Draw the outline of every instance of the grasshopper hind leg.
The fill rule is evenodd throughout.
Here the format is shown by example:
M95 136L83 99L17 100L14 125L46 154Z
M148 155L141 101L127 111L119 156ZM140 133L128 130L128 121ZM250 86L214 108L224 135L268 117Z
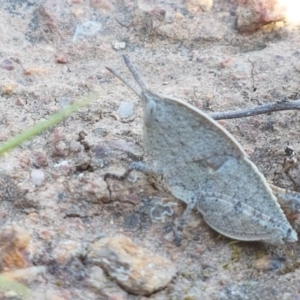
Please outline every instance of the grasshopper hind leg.
M182 234L184 229L190 218L190 216L192 212L196 205L196 201L197 201L196 197L192 197L191 200L187 205L184 212L183 213L180 217L175 227L174 233L175 235L175 244L178 246L180 246L182 241Z

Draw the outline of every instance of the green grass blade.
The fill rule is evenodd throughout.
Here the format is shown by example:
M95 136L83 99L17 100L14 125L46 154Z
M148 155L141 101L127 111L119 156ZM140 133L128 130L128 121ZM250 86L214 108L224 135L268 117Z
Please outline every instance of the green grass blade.
M0 291L13 291L22 296L22 299L28 299L32 292L31 290L22 284L4 275L0 274Z
M0 156L6 152L11 150L17 147L25 141L30 139L44 131L54 126L72 114L93 101L99 96L95 93L82 100L75 103L57 113L53 115L47 120L36 124L28 129L24 131L20 134L10 139L6 142L0 145Z

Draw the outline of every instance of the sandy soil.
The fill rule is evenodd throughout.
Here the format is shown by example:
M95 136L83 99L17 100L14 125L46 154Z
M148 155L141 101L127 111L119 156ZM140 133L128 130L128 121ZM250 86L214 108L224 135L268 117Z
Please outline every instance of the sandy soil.
M300 82L299 46L300 36L299 27L288 25L268 28L250 35L239 35L236 30L235 1L215 1L212 11L195 14L189 11L181 1L150 1L146 4L127 1L45 1L18 0L1 2L0 101L0 141L3 142L30 126L94 91L99 93L98 99L89 106L74 114L58 126L27 142L0 159L1 229L13 224L26 230L31 236L31 258L21 266L47 266L41 275L19 279L34 292L32 298L44 299L147 299L143 297L128 294L94 266L87 264L84 258L87 248L96 238L122 233L132 238L137 244L172 260L178 267L178 274L165 289L151 295L149 299L300 299L299 280L299 243L273 247L257 243L237 243L219 235L207 226L196 211L186 229L182 246L177 248L173 240L172 225L185 207L170 195L153 188L141 174L136 183L110 182L114 201L109 202L100 180L106 171L123 172L129 163L143 157L141 138L142 111L139 99L104 68L110 66L125 74L126 69L122 61L121 54L127 53L153 91L178 97L207 112L234 110L285 99L298 99ZM267 179L282 187L293 189L297 188L283 173L284 150L288 144L299 152L299 128L300 117L297 110L219 122L240 142ZM151 221L149 211L157 201L174 202L175 215L160 222ZM122 103L133 103L133 109L125 118L119 108ZM22 299L8 291L1 291L1 299ZM298 170L296 166L291 172L296 183L300 181ZM298 229L298 215L289 215L290 221ZM162 17L157 7L166 11L166 18ZM79 26L88 21L85 30L81 32ZM10 266L3 263L2 270L9 270Z

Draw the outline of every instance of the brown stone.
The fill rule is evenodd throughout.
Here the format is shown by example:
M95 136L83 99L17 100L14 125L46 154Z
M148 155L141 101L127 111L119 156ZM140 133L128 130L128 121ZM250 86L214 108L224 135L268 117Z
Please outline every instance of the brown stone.
M31 256L31 246L30 248L31 239L30 235L28 231L20 227L13 225L14 226L9 226L2 230L0 234L0 243L1 263L4 269L5 270L9 270L17 268L26 268L32 265L30 260Z
M88 259L92 264L97 264L107 271L110 277L114 278L127 292L138 295L148 295L165 287L172 279L176 273L176 267L170 260L154 254L147 250L134 244L132 240L125 236L121 235L119 236L104 238L92 244L88 255Z
M66 64L68 61L68 59L66 55L61 54L59 55L58 55L56 59L57 63L62 64Z
M259 0L238 0L237 17L238 17L237 24L238 30L241 32L252 32L267 24L274 22L280 21L285 19L286 11L286 6L283 1L273 0L267 0L263 1Z
M205 11L209 11L211 8L213 4L213 0L187 0L187 8L191 13L195 14L199 12Z

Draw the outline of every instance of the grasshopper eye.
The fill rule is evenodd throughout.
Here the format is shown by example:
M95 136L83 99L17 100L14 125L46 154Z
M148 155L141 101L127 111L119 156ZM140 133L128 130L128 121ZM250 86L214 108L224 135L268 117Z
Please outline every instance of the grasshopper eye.
M146 104L144 116L144 122L147 127L151 126L151 125L154 121L156 113L156 105L155 101L151 100Z

